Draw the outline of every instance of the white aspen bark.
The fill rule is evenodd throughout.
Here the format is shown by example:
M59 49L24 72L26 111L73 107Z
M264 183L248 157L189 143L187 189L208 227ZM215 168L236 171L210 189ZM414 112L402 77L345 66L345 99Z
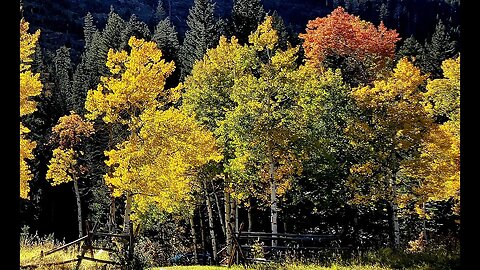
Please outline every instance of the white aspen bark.
M274 177L274 166L273 161L271 158L270 164L269 175L270 173L271 191L271 230L273 234L274 234L278 233L277 222L278 211L277 208L277 190L276 183ZM273 247L277 246L277 240L272 240L272 245Z
M126 197L126 202L124 218L124 225L123 232L125 233L129 233L130 229L130 217L132 205L133 195L131 192L127 192Z
M81 203L79 190L78 186L78 182L76 178L74 177L73 181L74 183L74 191L76 199L77 209L77 215L78 229L79 237L80 239L83 235L82 215Z
M214 231L213 214L211 202L206 183L205 182L203 183L204 187L205 201L206 201L208 217L209 227L210 236L211 240L213 257L214 262L217 262L217 249L215 233Z

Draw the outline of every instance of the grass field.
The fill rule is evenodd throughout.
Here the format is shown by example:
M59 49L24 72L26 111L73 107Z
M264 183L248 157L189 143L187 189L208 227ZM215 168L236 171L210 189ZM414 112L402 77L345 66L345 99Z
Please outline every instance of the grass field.
M330 267L323 267L315 265L298 265L292 264L290 265L258 265L249 267L248 269L257 270L268 270L272 269L287 270L340 270L388 270L394 268L389 268L378 266L347 266L333 265ZM229 268L217 266L174 266L172 267L161 267L148 269L151 270L224 270ZM236 270L240 270L245 269L241 266L233 266L229 269Z

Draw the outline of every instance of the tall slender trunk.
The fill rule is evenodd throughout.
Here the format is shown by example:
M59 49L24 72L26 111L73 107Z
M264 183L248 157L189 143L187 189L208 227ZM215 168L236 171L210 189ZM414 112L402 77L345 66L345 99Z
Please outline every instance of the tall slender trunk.
M393 247L394 249L398 249L400 242L399 224L398 217L398 207L396 203L392 202L390 202L391 211L391 215L393 234Z
M202 261L205 266L206 263L205 258L206 250L204 230L203 217L201 209L201 207L199 207L199 211L200 225L201 238L202 252Z
M274 168L273 159L272 156L270 159L270 163L269 174L271 186L271 230L273 234L274 234L278 233L277 222L278 213L277 206L277 190L276 183L274 177ZM272 245L273 247L277 246L277 240L272 240Z
M396 189L397 189L396 185L396 181L395 177L392 177L392 183L391 181L392 186L393 198L391 202L390 203L391 211L391 217L393 233L393 247L394 249L398 249L400 244L400 234L399 230L398 211L398 206L396 202Z
M194 218L194 214L192 214L191 216L190 214L189 221L191 229L190 231L192 239L193 245L194 258L195 264L198 264L198 259L197 242L195 229Z
M217 251L216 238L214 230L213 216L213 212L211 202L210 196L208 192L207 186L205 182L203 182L205 198L205 200L207 208L209 227L210 235L212 247L213 259L216 264L217 260Z
M222 213L218 196L216 192L215 191L213 192L217 209L218 213L218 215L222 230L224 236L226 236L225 224L224 221ZM213 182L212 180L211 185L212 183L212 188L214 187Z
M113 195L113 190L110 190L110 195L111 199L109 215L109 231L113 233L116 227L116 211L115 198ZM107 125L108 127L108 140L107 149L111 151L113 140L113 127L111 123ZM108 171L111 172L111 167L108 167Z
M130 217L132 205L133 195L131 192L127 192L126 197L126 202L124 218L124 225L123 232L125 233L129 233L130 229Z
M116 210L115 203L115 199L113 196L109 196L111 197L111 200L109 212L109 219L108 223L109 231L112 232L114 231L115 225L116 223L115 218L116 220L115 214Z
M235 212L236 204L236 199L232 198L230 198L230 227L234 230L235 230L236 210ZM234 233L235 233L235 231L231 232Z
M235 231L234 232L235 228L236 213L235 211L236 203L236 199L234 198L230 198L230 224L227 226L232 229L231 230L232 237L231 235L232 243L232 250L233 248L233 238ZM238 259L238 256L237 257Z
M426 212L425 203L422 203L423 213L424 213L423 218L422 224L423 234L424 240L426 245L428 242L427 234L426 223Z
M80 239L83 235L82 217L82 213L80 196L77 179L74 176L73 180L74 184L74 191L76 199L77 209L77 213L78 231L79 237Z
M230 193L226 190L224 191L225 205L225 214L226 238L227 254L230 254L232 247L232 234L231 230L229 226L230 222L231 211L230 204Z
M235 199L235 232L239 233L239 210L238 201L239 200Z
M252 211L253 205L252 207L253 200L250 196L249 199L249 206L247 210L248 218L248 232L252 232L253 226L253 222Z

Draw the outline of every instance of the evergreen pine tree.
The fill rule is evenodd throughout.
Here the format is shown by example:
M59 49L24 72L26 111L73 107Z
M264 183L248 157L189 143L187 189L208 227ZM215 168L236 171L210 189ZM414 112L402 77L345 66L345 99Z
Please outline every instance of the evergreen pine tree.
M432 36L430 42L427 41L425 45L425 52L426 50L425 59L421 66L425 72L429 72L431 74L430 78L433 79L442 77L442 73L441 64L446 59L454 57L456 53L456 43L451 37L447 29L441 20L439 20L436 26L435 31Z
M186 32L184 41L180 50L181 76L183 80L190 72L196 60L201 59L207 50L208 49L214 47L218 42L219 36L216 28L217 24L214 13L215 4L210 0L194 0L194 5L190 8L187 20L187 24L189 28Z
M129 48L128 43L130 37L134 36L138 38L143 39L150 40L151 34L149 29L148 28L147 24L139 20L135 14L132 14L132 15L127 23L121 33L121 37L122 41L120 47L121 50L125 50Z
M106 75L109 73L108 69L105 65L109 49L112 48L116 50L120 49L123 41L122 37L122 33L126 27L126 23L119 15L115 13L112 7L110 12L108 16L107 22L105 28L102 32L98 49L98 57L96 63L99 67L100 75Z
M91 13L89 12L88 12L84 20L84 30L85 48L88 47L89 47L92 40L93 35L96 30L96 28L93 21L93 17Z
M163 0L159 0L157 6L154 17L155 18L155 22L158 22L164 19L165 19L166 15L167 15L165 10L163 6Z
M54 60L54 64L55 70L54 77L55 89L54 94L56 95L59 108L66 114L69 111L73 109L72 105L73 103L72 96L73 98L72 92L70 75L71 73L71 62L69 49L63 46L56 50Z
M286 50L287 48L288 43L289 39L289 33L288 35L287 29L283 20L276 10L272 13L272 27L277 31L278 35L278 45L281 50Z
M173 24L170 20L170 17L167 17L159 22L156 27L153 35L152 40L157 43L158 48L162 51L163 58L168 61L174 61L176 67L172 75L167 78L165 88L170 88L178 85L181 73L179 57L178 53L179 53L180 46L178 38L178 34Z
M413 35L408 38L404 40L403 44L400 47L396 55L397 56L397 60L404 57L408 57L410 61L414 58L421 63L424 57L424 49L422 45L415 39Z
M236 36L241 44L248 42L248 37L251 32L255 31L258 26L263 20L265 16L265 12L260 0L233 0L232 19L232 35Z
M178 52L180 45L179 46L178 34L176 30L169 17L167 17L159 22L156 27L153 35L152 40L156 42L158 46L161 50L164 56L167 61L174 61L177 65L178 57Z

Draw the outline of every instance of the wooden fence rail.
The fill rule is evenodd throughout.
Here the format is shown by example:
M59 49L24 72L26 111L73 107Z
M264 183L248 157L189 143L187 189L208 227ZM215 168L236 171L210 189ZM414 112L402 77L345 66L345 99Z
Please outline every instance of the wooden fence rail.
M239 259L245 267L247 263L262 262L269 262L264 258L258 258L248 257L244 255L251 254L251 250L257 246L251 244L255 240L274 240L283 241L284 245L269 246L263 245L259 246L265 251L265 254L269 254L273 251L293 250L318 251L339 251L352 249L349 247L344 247L333 245L324 245L333 242L331 241L341 240L341 234L306 234L284 233L254 232L250 232L242 231L243 226L240 226L240 230L234 233L232 239L232 252L223 261L227 260L227 266L230 267L236 256L238 264ZM244 242L247 241L247 244L239 244L240 241ZM318 244L322 245L324 246L314 246ZM309 243L311 245L304 245Z
M121 266L121 269L125 268L132 260L133 244L134 240L133 233L133 226L130 226L130 231L128 234L124 234L101 232L96 231L97 223L91 230L89 223L86 221L86 235L79 238L71 242L45 252L41 251L41 258L65 249L75 244L81 244L81 254L77 256L77 258L67 260L59 262L44 263L27 265L20 266L21 269L34 269L41 266L47 266L58 265L77 262L75 269L79 270L82 260L87 260L101 263ZM100 237L117 238L125 239L126 246L123 251L127 254L127 265L120 263L122 262L112 261L94 258L94 250L103 250L111 253L122 252L111 248L95 246L93 244L95 239ZM90 253L90 257L84 255L89 251Z

